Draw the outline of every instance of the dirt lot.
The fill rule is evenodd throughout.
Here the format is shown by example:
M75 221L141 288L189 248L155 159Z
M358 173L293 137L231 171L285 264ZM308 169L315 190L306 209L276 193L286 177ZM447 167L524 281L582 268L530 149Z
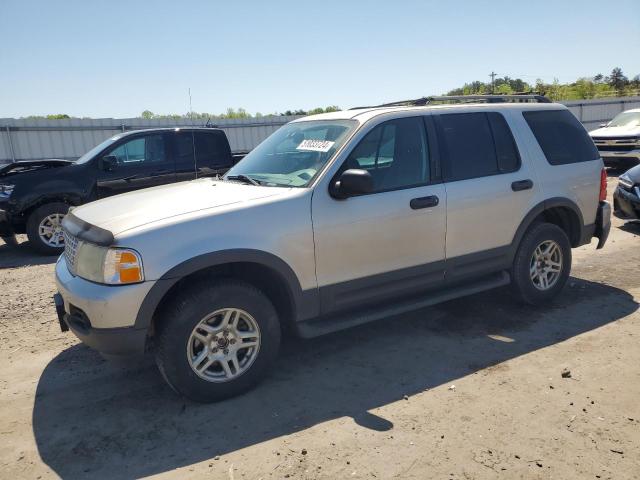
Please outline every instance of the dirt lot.
M130 478L139 477L239 479L320 478L482 479L487 478L625 479L640 478L640 317L637 303L640 299L640 227L615 221L606 249L596 252L594 244L574 250L574 271L564 292L555 302L540 310L518 305L504 288L310 341L286 344L273 374L259 388L239 398L208 406L185 402L166 387L149 358L124 367L114 366L58 329L52 304L54 259L33 256L24 245L13 251L0 241L0 478ZM571 378L561 378L563 368L571 369Z

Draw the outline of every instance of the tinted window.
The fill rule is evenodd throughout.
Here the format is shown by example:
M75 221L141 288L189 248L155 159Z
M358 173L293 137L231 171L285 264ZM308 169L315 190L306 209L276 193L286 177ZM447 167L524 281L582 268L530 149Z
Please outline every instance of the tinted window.
M231 163L231 155L226 138L222 132L214 131L210 132L194 132L196 157L198 166L229 166Z
M513 137L510 129L506 121L502 115L496 112L487 114L487 116L491 127L497 158L499 173L505 173L517 171L520 166L520 157Z
M419 185L429 181L429 167L427 141L422 117L413 117L393 120L379 125L366 135L351 153L342 169L351 168L364 169L370 172L374 180L374 191L383 191Z
M154 163L161 163L166 161L166 154L165 143L163 135L158 134L141 137L137 137L128 141L112 150L108 155L115 156L119 164L128 165L132 165Z
M176 137L175 149L176 147L176 163L194 165L194 157L193 136L191 132L182 132L176 134L175 139Z
M443 146L447 154L448 160L445 164L444 172L446 180L460 180L491 175L498 173L497 159L491 130L486 113L465 113L463 114L447 114L439 116L439 120Z
M593 160L600 158L598 151L582 125L570 111L566 110L545 110L523 112L524 117L536 138L548 161L552 165L560 165Z

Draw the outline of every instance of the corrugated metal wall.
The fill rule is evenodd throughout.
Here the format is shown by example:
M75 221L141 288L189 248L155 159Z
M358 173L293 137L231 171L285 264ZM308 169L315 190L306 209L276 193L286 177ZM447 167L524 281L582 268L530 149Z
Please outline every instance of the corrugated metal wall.
M79 119L57 120L0 119L0 163L10 162L14 159L19 160L50 158L76 159L102 141L120 131L136 129L181 126L202 125L187 119L175 120L148 120L137 118L133 119ZM273 132L289 121L300 117L292 116L230 120L216 120L215 124L221 127L227 134L233 151L247 151L252 149ZM623 97L616 98L563 102L589 130L593 130L622 111L634 108L640 108L640 97Z
M601 99L561 102L566 105L583 124L587 130L591 131L599 127L600 124L610 121L614 116L623 111L635 108L640 108L640 97L618 97L609 99Z
M173 120L148 120L137 118L133 119L74 119L52 120L16 119L0 119L0 163L9 163L12 159L21 160L52 158L76 159L99 143L119 132L139 129L165 127L188 126L202 126L202 122L193 122L189 119ZM298 117L294 116L275 116L249 119L221 120L211 121L226 132L233 151L249 151L284 124Z

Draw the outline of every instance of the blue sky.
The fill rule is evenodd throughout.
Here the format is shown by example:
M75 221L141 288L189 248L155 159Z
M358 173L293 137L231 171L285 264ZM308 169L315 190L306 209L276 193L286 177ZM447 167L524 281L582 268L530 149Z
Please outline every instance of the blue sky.
M336 104L345 107L442 93L476 79L486 81L491 71L532 82L538 77L551 82L554 77L563 82L598 73L607 74L617 65L630 77L640 74L640 0L619 0L615 2L542 0L534 2L492 1L333 1L146 1L2 0L0 14L0 118L55 113L96 117L130 117L148 109L157 113L183 113L188 111L188 91L191 87L194 111L221 112L232 106L263 113Z

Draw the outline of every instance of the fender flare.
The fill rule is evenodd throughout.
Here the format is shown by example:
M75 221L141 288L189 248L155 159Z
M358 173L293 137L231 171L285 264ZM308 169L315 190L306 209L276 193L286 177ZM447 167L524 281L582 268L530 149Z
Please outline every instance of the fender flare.
M185 277L207 268L233 263L243 262L259 264L270 269L278 274L284 282L293 303L294 313L294 321L299 318L303 311L307 312L319 309L317 295L309 295L317 290L303 292L298 278L293 270L284 260L273 254L264 251L251 249L228 249L205 254L194 257L175 266L158 279L145 297L137 313L134 328L139 329L148 329L151 323L152 318L158 306L172 287Z
M527 213L517 229L512 242L511 255L511 260L514 257L522 238L537 216L546 210L547 210L557 207L562 207L567 208L577 215L579 222L579 226L580 230L578 238L582 239L585 225L581 211L577 204L568 198L560 197L553 197L537 204Z

